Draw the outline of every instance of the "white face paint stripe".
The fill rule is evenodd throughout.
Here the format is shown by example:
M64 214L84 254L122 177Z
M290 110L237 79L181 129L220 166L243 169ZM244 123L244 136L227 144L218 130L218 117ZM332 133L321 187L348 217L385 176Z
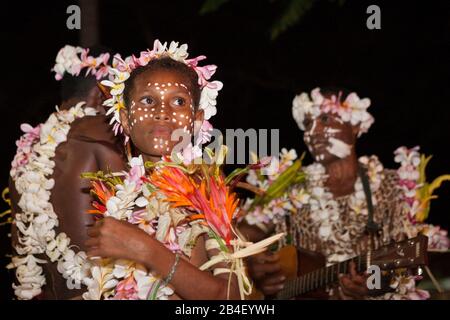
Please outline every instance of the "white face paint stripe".
M329 143L330 141L331 146L327 147L327 151L336 156L342 159L350 155L352 146L338 139L333 138L329 138Z

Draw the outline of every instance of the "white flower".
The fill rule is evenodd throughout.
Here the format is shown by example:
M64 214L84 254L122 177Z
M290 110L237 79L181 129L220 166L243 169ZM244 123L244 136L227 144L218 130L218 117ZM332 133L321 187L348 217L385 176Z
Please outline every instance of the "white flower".
M187 48L188 48L187 44L184 44L179 47L178 46L178 42L172 41L169 46L168 52L173 59L179 61L183 61L188 57Z
M311 113L314 105L313 101L311 101L307 93L303 93L299 95L298 95L293 99L293 103L292 110L293 116L297 124L301 130L305 130L304 124L303 124L305 119L305 115Z
M217 113L216 103L217 104L216 99L218 95L218 91L220 91L223 87L223 83L219 81L212 81L206 86L202 89L201 93L199 106L204 112L204 120L208 120Z
M56 59L56 63L52 70L56 72L55 79L60 80L66 71L67 72L72 75L77 75L81 69L81 61L78 55L82 52L82 47L75 47L67 45L61 49L58 53Z

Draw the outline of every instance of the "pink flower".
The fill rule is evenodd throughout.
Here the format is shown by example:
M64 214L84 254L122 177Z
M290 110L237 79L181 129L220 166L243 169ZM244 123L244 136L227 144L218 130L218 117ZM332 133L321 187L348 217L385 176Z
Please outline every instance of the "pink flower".
M200 129L199 132L196 143L197 146L209 142L211 139L211 131L213 130L213 126L206 120L204 120Z
M26 123L24 123L20 125L20 129L25 133L27 133L31 135L31 136L35 138L39 137L41 126L42 125L37 125L37 126L33 128L32 126Z
M325 98L321 107L322 111L326 113L330 112L331 113L339 113L341 106L339 99L340 99L340 94L338 98L334 95L333 95L328 99Z
M186 63L195 70L198 76L198 83L202 88L207 85L209 84L208 80L213 76L216 71L217 67L216 65L211 65L201 66L203 67L198 66L198 62L207 58L206 57L202 55L195 58L186 60Z
M17 151L11 165L12 169L15 170L19 167L26 165L32 152L31 146L39 139L40 135L41 124L33 128L32 126L26 123L22 123L20 127L24 134L20 138L20 139L16 141Z
M113 299L114 300L139 300L138 293L138 289L137 284L132 274L129 277L119 282L116 287L116 293Z

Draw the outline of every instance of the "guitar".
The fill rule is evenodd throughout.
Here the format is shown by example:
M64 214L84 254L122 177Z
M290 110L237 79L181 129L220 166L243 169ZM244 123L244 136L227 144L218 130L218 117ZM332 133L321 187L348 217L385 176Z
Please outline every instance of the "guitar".
M291 246L286 247L280 250L279 254L283 267L283 272L287 278L284 288L276 294L275 299L288 299L304 296L306 293L317 292L315 298L319 297L324 298L324 292L316 291L338 281L339 274L345 274L349 272L349 263L354 262L358 273L365 272L370 265L376 265L383 271L391 271L402 268L414 269L427 264L427 251L428 237L421 235L417 237L399 242L390 244L373 251L327 267L317 267L325 264L325 258L321 255L303 250L297 250ZM288 264L282 262L288 262Z

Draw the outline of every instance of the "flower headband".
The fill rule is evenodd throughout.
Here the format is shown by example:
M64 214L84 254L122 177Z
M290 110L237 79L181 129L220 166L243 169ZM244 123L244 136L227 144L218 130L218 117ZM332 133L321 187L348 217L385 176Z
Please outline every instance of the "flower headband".
M79 76L82 69L87 68L85 76L91 75L95 76L98 81L107 75L109 66L108 61L110 56L109 53L104 53L97 57L88 56L89 50L79 47L75 47L67 45L58 52L55 65L52 69L55 73L55 80L61 80L66 72L73 76Z
M371 114L367 112L367 109L370 105L370 99L366 98L360 99L356 93L350 93L342 103L341 100L341 92L338 96L333 95L329 98L324 97L321 93L319 88L315 88L311 93L311 100L306 92L295 97L293 101L292 112L295 120L301 130L305 130L304 123L305 117L308 115L314 119L323 113L331 113L339 116L342 121L349 122L354 126L359 125L358 137L362 134L368 131L374 120Z
M166 43L162 44L159 40L155 40L153 49L141 52L139 57L134 56L130 56L123 60L119 54L114 56L112 68L108 68L112 79L102 81L101 84L110 88L111 98L104 101L104 105L110 107L106 115L114 114L110 122L116 135L118 132L123 133L123 128L120 122L120 110L125 107L123 94L125 86L125 82L136 68L145 66L151 61L163 57L169 57L175 60L183 63L192 68L198 74L198 84L201 89L199 108L204 111L204 119L207 120L216 114L216 100L218 91L222 89L223 85L221 81L209 81L218 67L214 65L199 66L198 62L207 58L202 55L192 59L188 59L187 44L183 44L179 47L177 42L172 41L168 48Z

